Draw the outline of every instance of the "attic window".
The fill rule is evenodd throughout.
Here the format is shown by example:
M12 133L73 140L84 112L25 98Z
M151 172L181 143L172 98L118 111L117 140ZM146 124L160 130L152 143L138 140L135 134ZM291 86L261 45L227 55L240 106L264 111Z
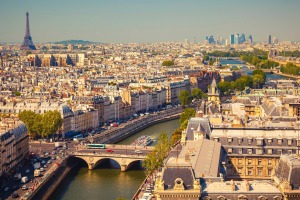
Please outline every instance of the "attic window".
M272 143L272 138L268 138L267 141L270 146Z
M292 139L288 139L288 144L289 146L292 145Z
M278 139L278 141L277 139L278 145L282 145L282 139Z
M228 143L232 143L232 140L234 139L231 138L226 139L228 140Z
M248 138L248 145L251 145L252 143L252 138Z

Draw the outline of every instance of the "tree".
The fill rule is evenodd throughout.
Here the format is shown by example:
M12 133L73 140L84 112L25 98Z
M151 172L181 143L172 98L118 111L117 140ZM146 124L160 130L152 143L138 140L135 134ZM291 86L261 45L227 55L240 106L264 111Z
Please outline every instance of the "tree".
M206 97L207 96L202 90L198 88L194 88L192 91L192 94L193 98L197 99L201 99Z
M173 145L178 141L181 139L182 130L184 129L178 128L180 129L176 129L172 134L171 143L171 145Z
M259 74L256 74L252 77L253 81L253 85L255 88L259 88L265 83L265 79L264 79L263 75Z
M44 114L42 118L43 129L42 134L43 137L49 137L51 135L56 133L61 126L63 121L62 120L61 115L58 111L54 110L56 111L48 111L45 113Z
M154 146L154 150L149 154L147 156L143 162L143 166L146 168L145 172L147 176L153 174L153 172L163 165L163 162L166 157L167 157L171 147L169 138L165 132L162 132L159 137L157 144Z
M228 94L233 88L233 84L230 82L224 81L222 81L218 83L218 87L221 93L221 95L226 94Z
M37 135L36 130L35 132L34 126L36 115L36 113L32 111L28 111L26 110L19 113L19 118L26 126L30 136L31 137L35 138Z
M181 124L185 122L185 121L190 119L191 117L195 117L196 111L194 108L185 108L183 113L180 115L180 120L179 118L180 124Z
M174 61L168 60L164 61L163 60L162 66L174 66Z
M186 90L182 90L181 92L180 90L180 93L178 97L180 101L182 106L185 107L185 106L190 104L191 102L191 97L190 93Z
M18 91L14 91L14 95L17 96L21 96L21 93Z

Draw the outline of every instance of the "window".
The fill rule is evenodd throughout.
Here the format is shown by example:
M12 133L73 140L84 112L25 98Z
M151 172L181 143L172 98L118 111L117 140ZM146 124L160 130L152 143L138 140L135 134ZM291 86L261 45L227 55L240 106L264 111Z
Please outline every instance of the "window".
M268 165L272 165L272 159L268 159Z
M257 174L260 175L262 175L262 168L260 166L257 170Z
M248 150L248 154L251 155L252 153L252 148L249 148Z
M242 169L244 168L238 168L238 174L242 174Z
M215 137L213 138L215 142L218 142L219 140L219 138L217 137Z
M238 144L241 145L243 140L242 138L238 138Z
M248 138L248 144L251 145L252 143L252 138Z
M243 154L242 149L238 149L238 154L242 154L242 152Z
M291 155L292 154L292 150L288 150L288 154Z
M232 152L232 148L228 148L228 154L231 154Z
M268 176L271 176L272 172L272 169L270 168L268 168Z
M282 139L278 139L278 141L277 139L278 145L282 145Z
M248 165L251 165L252 163L252 159L249 158L248 161Z
M278 155L281 155L282 153L282 149L278 149Z
M258 165L261 165L262 164L262 160L260 159L258 159Z
M238 164L242 164L242 159L238 159Z
M256 139L256 144L260 146L263 145L263 139L259 138L260 139Z
M289 146L292 145L292 139L288 139L288 144Z
M248 168L247 173L247 175L252 175L252 168Z
M268 137L267 142L270 146L272 144L272 140L273 139L269 138Z
M256 152L256 154L261 155L263 154L263 150L261 149L257 149Z
M229 138L227 139L229 144L232 143L233 138L232 140L232 138Z
M272 153L272 149L268 149L267 152L270 156Z

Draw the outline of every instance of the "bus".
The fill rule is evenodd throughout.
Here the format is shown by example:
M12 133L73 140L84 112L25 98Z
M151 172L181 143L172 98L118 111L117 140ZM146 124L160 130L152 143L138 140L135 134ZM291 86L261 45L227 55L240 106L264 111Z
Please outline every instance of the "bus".
M80 135L77 135L73 137L73 141L78 142L82 140L83 138L82 134L78 134Z
M106 148L105 144L88 144L86 145L87 149L105 149Z

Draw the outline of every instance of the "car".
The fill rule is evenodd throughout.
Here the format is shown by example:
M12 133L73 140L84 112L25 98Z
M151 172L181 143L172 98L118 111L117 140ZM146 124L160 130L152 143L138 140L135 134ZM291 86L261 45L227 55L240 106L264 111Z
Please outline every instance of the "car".
M5 187L4 189L4 193L5 192L9 191L10 188L9 187Z
M48 164L51 164L52 162L50 160L46 163Z
M63 151L64 150L59 150L59 153L62 153Z
M27 185L23 185L22 188L22 190L28 190L28 189Z
M50 158L53 160L57 160L56 159L54 156Z
M54 147L53 146L53 150L56 150L58 148Z
M49 156L49 153L46 152L44 155L45 156Z
M56 151L52 151L52 153L50 154L55 155L56 153Z
M28 169L26 169L25 173L29 173L31 171Z
M47 162L44 160L40 163L45 164Z
M43 167L41 167L40 170L41 172L45 171Z
M135 150L134 152L138 154L142 154L143 152L140 150Z
M46 168L49 166L45 165L42 167Z
M106 151L111 153L112 152L114 151L111 149L107 149Z
M19 198L19 194L16 192L15 192L12 194L12 198Z

